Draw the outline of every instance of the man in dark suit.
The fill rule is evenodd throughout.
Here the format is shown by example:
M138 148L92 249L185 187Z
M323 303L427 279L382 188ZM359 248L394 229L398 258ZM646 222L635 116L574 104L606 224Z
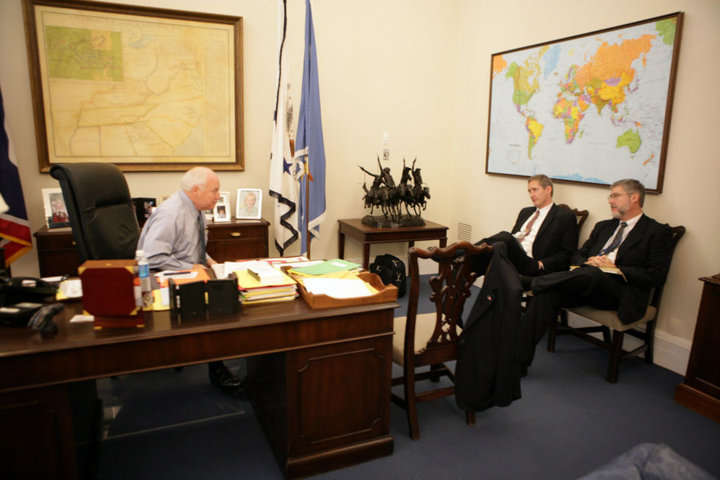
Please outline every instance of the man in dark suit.
M644 315L652 289L664 283L670 263L672 236L670 228L645 215L642 210L645 194L644 186L636 180L626 179L615 182L611 187L609 202L613 219L597 222L588 239L572 258L572 264L579 267L567 272L558 272L526 281L534 292L534 297L528 307L528 318L534 323L537 334L535 340L539 341L547 324L556 317L561 307L588 305L599 309L616 310L621 321L626 324L639 320Z
M528 181L528 193L534 206L523 208L520 212L511 232L504 231L482 240L476 244L484 243L493 244L501 242L506 245L508 258L521 275L535 276L567 269L572 253L577 249L578 235L576 215L568 207L555 205L552 200L554 188L552 182L546 175L534 175ZM484 273L489 259L483 259L472 266L479 273Z

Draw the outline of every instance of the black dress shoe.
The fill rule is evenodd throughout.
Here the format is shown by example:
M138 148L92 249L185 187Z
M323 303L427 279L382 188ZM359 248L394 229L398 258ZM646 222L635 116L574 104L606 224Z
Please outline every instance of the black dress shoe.
M233 374L229 370L222 361L218 362L212 362L208 364L209 372L209 378L212 384L227 393L234 393L244 388L244 380Z

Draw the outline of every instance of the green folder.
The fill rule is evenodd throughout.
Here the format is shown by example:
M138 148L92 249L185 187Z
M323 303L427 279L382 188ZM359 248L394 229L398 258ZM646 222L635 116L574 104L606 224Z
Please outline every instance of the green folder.
M341 259L335 259L331 260L327 260L321 263L305 267L295 267L293 270L300 273L308 275L322 275L337 272L354 270L360 268L361 265Z

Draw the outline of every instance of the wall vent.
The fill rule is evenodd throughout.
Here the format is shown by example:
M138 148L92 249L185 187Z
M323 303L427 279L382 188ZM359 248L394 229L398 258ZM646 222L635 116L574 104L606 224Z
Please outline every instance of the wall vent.
M459 221L457 230L458 232L458 241L465 241L472 242L472 225L460 222Z

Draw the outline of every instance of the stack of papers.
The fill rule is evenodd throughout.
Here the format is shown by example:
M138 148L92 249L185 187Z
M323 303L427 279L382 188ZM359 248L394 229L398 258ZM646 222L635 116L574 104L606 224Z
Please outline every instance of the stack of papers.
M303 285L308 292L314 295L326 295L333 298L342 299L362 297L366 297L376 294L377 290L358 277L353 279L349 278L344 279L334 278L306 278L302 280Z
M292 266L307 265L320 262L310 262L305 256L298 256L294 257L277 257L260 260L256 260L230 261L222 263L216 263L211 266L217 279L223 279L228 277L233 272L246 269L251 265L260 262L271 265L276 268L283 266Z
M235 271L238 281L238 286L240 293L240 300L242 304L247 305L263 303L278 302L294 300L297 295L297 286L295 281L280 270L274 268L266 262L260 261L254 261L252 262L243 262L245 268L240 270Z

